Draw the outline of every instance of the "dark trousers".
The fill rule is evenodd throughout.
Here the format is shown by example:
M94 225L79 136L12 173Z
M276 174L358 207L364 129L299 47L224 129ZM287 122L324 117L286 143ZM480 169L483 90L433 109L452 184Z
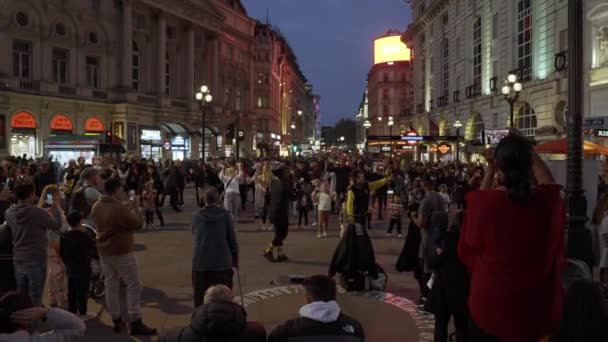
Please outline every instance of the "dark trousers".
M203 304L205 292L212 286L221 284L233 289L233 269L228 270L214 271L203 271L199 272L195 271L192 272L192 281L194 293L194 303L196 308Z
M245 206L247 202L247 193L249 186L245 184L239 184L239 188L241 203L242 210L245 210Z
M467 335L469 327L468 315L465 310L464 312L451 310L445 301L442 301L434 307L435 311L434 313L435 319L434 342L448 342L448 329L450 317L454 317L454 325L456 329L456 342L463 341L468 342ZM435 286L439 286L437 283Z
M146 209L145 214L146 221L146 225L153 225L154 223L154 213L155 213L153 209Z
M302 220L303 218L304 220L304 225L307 226L308 226L308 210L305 208L298 208L298 226L301 226Z
M184 186L180 186L178 189L178 197L179 195L178 201L178 205L183 206L184 204Z
M68 273L68 305L69 311L75 314L83 315L87 314L89 287L90 282L91 274L90 272L80 273L71 272L73 273Z
M424 273L424 260L419 258L419 262L414 270L414 276L418 283L419 288L421 297L428 299L430 295L430 290L427 285L427 283L431 277L431 273Z
M287 216L280 218L274 218L272 221L274 228L274 238L272 242L272 247L281 247L288 234L288 228L289 224Z
M469 315L468 323L467 338L466 342L500 342L500 339L493 336L487 334L480 329Z
M161 226L164 226L164 218L160 209L161 205L162 206L160 202L160 196L161 195L157 194L155 200L155 212L158 217L159 221Z
M269 211L269 205L268 203L264 203L264 205L261 211L261 219L263 224L266 224L267 219L268 221Z
M394 227L396 226L396 227L398 234L402 234L402 225L401 218L391 218L389 223L388 234L391 234L393 230Z

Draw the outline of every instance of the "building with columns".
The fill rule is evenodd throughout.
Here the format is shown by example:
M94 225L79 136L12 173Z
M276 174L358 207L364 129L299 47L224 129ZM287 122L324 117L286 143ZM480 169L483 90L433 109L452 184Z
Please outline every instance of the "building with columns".
M414 116L409 124L422 135L428 135L435 131L441 136L459 133L466 142L480 142L483 129L504 129L510 126L511 110L501 91L509 74L515 74L523 87L513 109L514 126L536 141L556 139L565 135L567 120L567 1L559 0L519 0L513 1L491 0L415 0L410 3L414 21L402 36L402 40L414 50L413 73L414 80L413 105ZM585 0L585 64L586 76L585 117L605 116L608 111L608 75L605 71L606 64L599 61L608 56L602 47L608 43L608 36L602 35L608 16L607 5L601 1ZM467 144L464 155L474 156L479 149ZM462 130L453 128L456 120L463 124Z
M203 134L208 153L221 156L234 154L233 141L227 141L225 131L239 119L239 126L244 132L240 156L254 156L259 121L254 106L254 62L253 58L255 21L249 17L239 0L118 0L114 1L52 0L11 1L0 0L0 94L0 155L26 153L30 156L53 155L60 160L82 155L89 159L102 151L90 145L109 131L128 153L151 158L200 159ZM206 110L206 126L203 133L201 109L194 98L195 90L207 84L215 101Z

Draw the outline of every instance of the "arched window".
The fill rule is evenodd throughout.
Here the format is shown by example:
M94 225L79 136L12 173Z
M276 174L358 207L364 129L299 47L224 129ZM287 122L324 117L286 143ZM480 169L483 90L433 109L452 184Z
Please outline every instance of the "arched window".
M134 90L139 91L140 79L140 51L138 46L136 42L134 41L133 40L132 51L132 86Z
M485 127L482 117L479 113L475 113L473 117L472 123L471 126L471 132L470 139L472 140L481 139L481 134Z
M535 131L537 127L537 119L534 111L528 103L524 103L524 104L519 110L517 118L517 128L521 131L523 135L528 136L535 136Z
M168 53L166 54L165 63L165 95L169 96L170 95L171 81L171 74L170 57Z
M481 85L482 69L482 51L481 28L481 18L477 17L474 22L473 27L473 77L474 85L479 86Z

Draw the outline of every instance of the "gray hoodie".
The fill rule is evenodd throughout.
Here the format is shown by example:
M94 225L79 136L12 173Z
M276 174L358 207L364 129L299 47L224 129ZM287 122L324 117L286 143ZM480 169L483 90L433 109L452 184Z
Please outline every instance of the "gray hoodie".
M30 205L18 204L9 208L5 215L6 221L11 229L13 242L14 260L29 261L39 261L46 260L47 256L47 230L59 230L62 224L61 213L57 208L53 208L53 218L44 210Z
M208 207L197 210L193 215L192 227L194 240L193 250L194 248L192 270L196 272L230 270L233 266L233 259L238 258L238 244L236 238L235 228L231 216L229 212L223 208L217 207Z

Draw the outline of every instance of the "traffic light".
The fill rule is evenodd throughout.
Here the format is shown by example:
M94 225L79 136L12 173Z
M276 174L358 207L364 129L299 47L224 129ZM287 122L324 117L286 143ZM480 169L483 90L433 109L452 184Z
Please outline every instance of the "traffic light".
M110 130L106 130L105 133L105 142L109 144L112 143L112 131Z
M228 145L232 144L232 142L235 137L234 128L234 124L230 124L226 129L226 134L225 132L226 138L226 142Z
M238 133L238 141L242 142L243 140L244 142L245 134L244 130L239 130Z

